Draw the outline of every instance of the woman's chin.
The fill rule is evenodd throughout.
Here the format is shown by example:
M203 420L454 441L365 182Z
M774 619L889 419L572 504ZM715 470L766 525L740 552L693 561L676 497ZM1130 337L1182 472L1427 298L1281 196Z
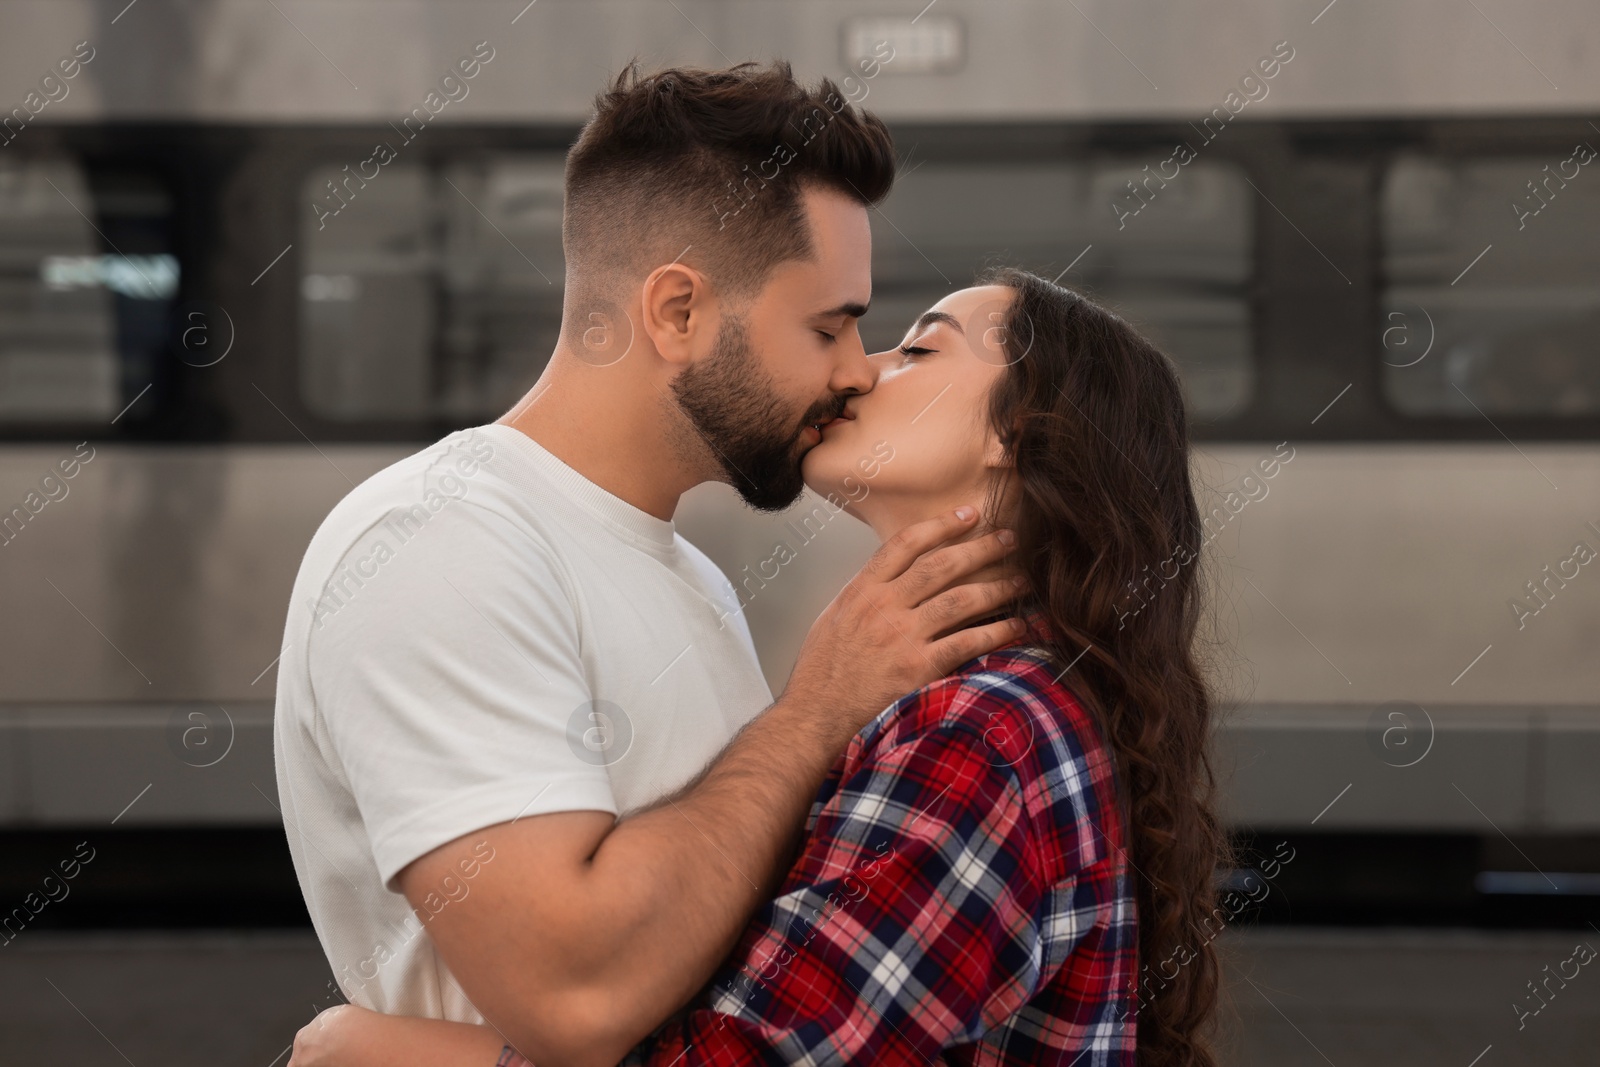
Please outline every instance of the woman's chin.
M805 485L813 491L825 497L831 492L837 492L841 486L844 473L831 460L829 445L825 441L814 446L806 452L801 461L801 473Z
M847 496L843 492L839 479L831 477L815 478L806 475L804 482L807 488L822 498L838 501L848 500Z

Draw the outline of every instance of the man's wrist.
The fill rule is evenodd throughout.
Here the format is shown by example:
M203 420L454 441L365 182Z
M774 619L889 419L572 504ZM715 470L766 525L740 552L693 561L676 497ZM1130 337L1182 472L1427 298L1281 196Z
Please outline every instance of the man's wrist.
M851 721L827 701L806 691L786 689L767 713L774 716L784 733L794 739L812 759L815 764L825 770L843 751L856 731Z

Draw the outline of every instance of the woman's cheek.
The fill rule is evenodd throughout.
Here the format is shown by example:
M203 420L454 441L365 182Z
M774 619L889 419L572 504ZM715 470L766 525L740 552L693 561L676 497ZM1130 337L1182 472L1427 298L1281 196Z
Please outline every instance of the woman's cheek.
M939 405L952 398L947 393L926 415L900 433L883 437L895 447L895 462L885 465L881 478L902 492L938 492L966 481L968 470L966 442L962 438L966 432L948 418L935 420Z

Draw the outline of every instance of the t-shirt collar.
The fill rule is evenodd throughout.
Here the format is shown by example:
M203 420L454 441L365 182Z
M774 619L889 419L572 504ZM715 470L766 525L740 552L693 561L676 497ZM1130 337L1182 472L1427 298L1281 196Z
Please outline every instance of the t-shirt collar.
M674 521L661 519L638 508L598 485L570 466L529 436L512 426L496 423L478 429L506 442L560 487L574 503L610 524L648 544L664 549L674 547L676 533Z

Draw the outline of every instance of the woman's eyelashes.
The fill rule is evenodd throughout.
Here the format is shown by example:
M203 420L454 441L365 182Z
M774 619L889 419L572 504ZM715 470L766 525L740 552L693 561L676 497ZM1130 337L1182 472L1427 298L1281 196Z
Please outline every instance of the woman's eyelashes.
M897 349L903 356L912 358L926 355L934 353L937 350L913 345L902 345Z

